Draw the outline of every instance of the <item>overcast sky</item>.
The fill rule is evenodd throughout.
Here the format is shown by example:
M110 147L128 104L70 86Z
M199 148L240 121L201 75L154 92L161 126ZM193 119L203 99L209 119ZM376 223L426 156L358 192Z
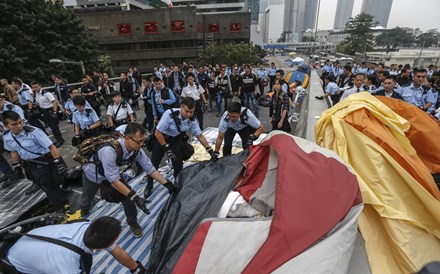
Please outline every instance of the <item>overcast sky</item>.
M388 23L388 28L393 28L397 26L404 27L419 28L424 31L430 29L440 28L440 0L394 0L392 5L390 17ZM337 0L321 0L320 12L318 26L319 29L332 29L334 22L337 3ZM362 0L355 0L353 10L352 16L355 16L361 12Z

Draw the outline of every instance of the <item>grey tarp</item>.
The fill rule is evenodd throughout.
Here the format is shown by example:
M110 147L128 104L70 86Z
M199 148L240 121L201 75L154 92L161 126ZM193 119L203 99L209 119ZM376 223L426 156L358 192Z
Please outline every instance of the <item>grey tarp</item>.
M233 188L233 184L240 174L243 169L243 163L249 154L247 150L241 153L222 158L218 162L207 161L195 164L182 170L177 179L178 192L170 199L161 212L157 220L153 237L152 249L149 261L149 270L154 273L171 273L175 265L203 219L217 217L217 214L231 189Z

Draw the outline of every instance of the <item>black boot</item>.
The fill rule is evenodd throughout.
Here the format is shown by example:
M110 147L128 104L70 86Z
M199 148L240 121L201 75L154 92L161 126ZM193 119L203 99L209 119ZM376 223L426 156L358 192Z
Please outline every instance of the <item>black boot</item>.
M151 196L153 191L153 181L149 179L148 180L147 184L144 190L144 198L147 198Z

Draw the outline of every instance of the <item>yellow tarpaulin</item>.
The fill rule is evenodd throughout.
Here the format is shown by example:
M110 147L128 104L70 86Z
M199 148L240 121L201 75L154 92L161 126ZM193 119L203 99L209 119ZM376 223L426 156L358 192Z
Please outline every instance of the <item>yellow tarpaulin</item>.
M357 174L365 206L359 222L359 228L364 238L371 269L373 273L413 273L418 271L423 265L432 261L440 261L440 204L439 200L440 194L428 169L420 159L405 134L411 125L376 98L367 93L360 93L350 96L322 114L316 126L315 138L320 146L334 150L343 159L353 167Z

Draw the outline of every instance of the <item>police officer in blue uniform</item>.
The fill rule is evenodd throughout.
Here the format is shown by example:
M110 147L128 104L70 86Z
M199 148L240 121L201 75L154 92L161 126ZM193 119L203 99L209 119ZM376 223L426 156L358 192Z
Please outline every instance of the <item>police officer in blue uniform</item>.
M242 107L239 103L235 102L230 104L227 111L222 116L219 125L219 131L216 142L215 149L215 153L218 155L222 143L224 138L223 157L231 154L233 140L236 134L238 133L241 139L243 149L247 149L250 143L258 138L264 131L264 126L253 113L246 108Z
M149 214L146 204L151 202L142 198L133 190L129 187L121 175L120 168L135 161L149 176L162 184L172 193L175 189L172 183L161 176L161 175L153 166L150 160L142 149L145 138L146 131L140 124L134 123L130 123L126 128L124 137L118 139L121 149L120 162L118 162L118 153L113 145L105 145L98 149L96 153L91 156L88 163L83 166L83 174L82 178L83 190L80 201L81 215L84 216L88 215L92 201L96 195L97 191L101 189L101 198L105 199L109 202L122 203L127 219L127 221L135 237L141 237L143 234L142 229L137 222L137 206L145 213Z
M64 106L64 108L65 112L68 117L68 122L71 122L73 117L73 111L74 113L77 109L74 104L73 102L73 98L78 97L83 97L84 99L86 98L82 96L79 90L75 88L71 90L71 98L69 98ZM86 99L85 107L88 108L92 108L88 101Z
M3 155L4 149L3 139L1 136L0 141L0 170L4 175L0 180L2 182L4 182L3 187L7 187L15 182L20 179L18 174L15 173ZM5 111L12 111L18 114L20 118L24 120L24 114L22 109L16 105L10 103L5 100L5 94L0 94L0 115ZM0 129L1 135L6 130L0 116Z
M8 130L4 132L4 141L5 149L11 152L11 156L14 170L21 175L21 162L31 180L45 192L50 203L49 212L62 211L67 201L66 197L60 187L66 173L67 167L60 155L58 150L46 134L39 129L31 126L24 126L23 121L19 115L12 111L6 111L2 113L2 119L5 126Z
M183 167L183 159L182 150L186 147L182 145L188 141L188 136L186 132L191 131L192 135L196 136L199 141L210 155L212 159L216 160L217 157L204 136L201 131L198 123L194 117L193 117L195 109L195 100L189 96L182 99L180 110L177 108L170 109L165 112L156 128L152 148L152 163L156 169L158 168L165 153L170 161L171 160L174 170L175 179ZM144 196L148 197L152 194L153 182L152 178L148 178L148 183L145 189Z
M424 110L425 111L424 107L423 98L425 91L422 85L426 78L427 74L427 70L425 69L417 69L414 74L413 78L413 82L409 85L401 87L401 88L396 90L396 92L400 94L402 96L403 100L420 108Z
M270 90L272 91L273 84L276 78L276 73L278 70L278 68L276 67L274 62L272 62L268 71L268 75L270 82Z
M145 274L146 270L141 263L136 261L130 256L116 243L121 232L121 224L117 219L107 216L103 216L91 222L77 222L69 224L50 225L31 230L29 234L46 237L63 241L74 245L91 255L100 251L104 250L108 252L120 263L131 270L131 273ZM85 269L81 269L80 259L80 255L65 247L54 244L46 241L33 238L27 236L23 236L10 248L5 259L6 262L0 267L0 273L84 273Z
M41 115L39 111L37 106L34 104L34 100L32 96L32 92L29 86L24 84L21 79L17 78L13 80L13 86L17 89L20 106L21 106L30 125L40 128L44 132L46 133L45 128L39 120Z
M79 145L82 141L91 137L98 136L102 133L100 128L101 122L93 108L85 106L86 102L85 98L81 96L73 98L73 103L77 109L73 113L72 121L74 125L75 136L74 138L78 141L73 143L72 141L73 145Z

